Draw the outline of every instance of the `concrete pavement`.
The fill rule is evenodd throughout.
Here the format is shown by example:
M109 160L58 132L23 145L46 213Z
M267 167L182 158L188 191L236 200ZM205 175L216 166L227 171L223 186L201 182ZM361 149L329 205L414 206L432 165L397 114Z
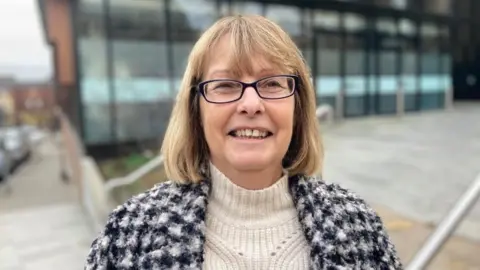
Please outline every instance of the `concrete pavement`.
M456 110L449 112L437 111L407 115L403 118L383 117L356 119L348 120L331 128L324 134L325 152L325 180L337 182L355 191L371 202L386 205L405 216L426 223L437 223L453 205L480 172L480 103L471 105L457 105ZM480 241L480 203L477 203L460 230L461 235Z
M84 260L94 235L86 220L82 210L76 199L76 193L73 185L63 183L59 177L59 155L51 141L47 140L39 146L31 161L22 166L12 177L11 181L13 193L9 195L0 190L0 270L13 270L74 269L83 269Z
M76 191L72 185L64 184L59 177L60 166L59 160L60 156L52 140L48 137L45 141L36 148L30 160L24 164L15 172L10 180L14 192L9 197L0 190L0 213L15 211L25 208L35 207L68 203L76 203Z
M421 247L425 241L435 228L431 225L409 219L387 207L375 204L372 205L381 217L390 236L392 241L395 245L399 256L406 267L415 254ZM480 270L480 243L463 237L453 236L445 245L434 258L429 266L426 270Z
M450 112L438 111L411 114L400 118L391 116L351 119L329 126L324 133L325 154L324 175L325 181L338 183L354 191L374 206L383 218L404 262L408 262L442 218L480 172L480 103L474 104L456 104L456 109ZM465 221L461 225L454 238L450 240L430 269L480 269L480 202L477 202Z

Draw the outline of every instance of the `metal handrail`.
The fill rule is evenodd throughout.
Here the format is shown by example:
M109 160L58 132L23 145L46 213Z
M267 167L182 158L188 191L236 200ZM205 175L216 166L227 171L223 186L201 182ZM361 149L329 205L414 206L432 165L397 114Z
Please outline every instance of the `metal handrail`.
M163 164L164 163L164 159L162 155L159 155L129 174L123 177L111 179L112 180L107 181L104 187L106 192L108 192L115 188L122 186L128 185L132 184Z
M458 226L468 213L480 197L480 173L461 197L456 204L445 217L438 226L415 256L408 266L406 270L421 270L428 266L440 249L452 235Z
M136 170L127 175L123 177L117 178L112 179L107 181L104 188L107 193L113 189L118 187L132 184L140 179L158 167L163 165L164 159L162 155L160 155L151 160ZM319 105L316 110L316 114L317 118L326 117L329 122L333 119L333 111L330 105Z

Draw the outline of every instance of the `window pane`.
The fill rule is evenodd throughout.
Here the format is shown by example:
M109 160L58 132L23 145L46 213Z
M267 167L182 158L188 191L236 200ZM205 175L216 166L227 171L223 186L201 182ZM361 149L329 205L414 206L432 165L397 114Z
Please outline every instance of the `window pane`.
M81 105L83 108L85 142L92 144L110 142L112 139L110 105L110 83L107 72L107 43L105 31L104 19L105 13L103 4L101 0L93 1L78 1L77 11L78 9L77 22L79 58L79 70L80 76L79 80L81 96Z
M269 19L275 22L281 26L283 30L287 32L298 47L301 51L305 59L312 59L311 51L312 38L311 31L308 31L307 25L309 15L307 10L303 10L299 8L291 6L281 5L266 5L265 16Z
M314 72L313 77L315 81L317 100L317 104L330 104L334 109L336 105L335 100L337 94L341 88L340 64L341 44L341 37L339 34L325 33L320 32L315 36L316 42L316 46L315 50L316 56L316 69Z
M213 24L216 18L216 5L214 0L193 0L189 1L179 0L171 0L171 14L172 20L171 24L172 28L171 31L173 44L172 44L174 68L174 88L176 92L179 89L181 80L185 71L188 57L193 46L203 31Z
M365 18L359 15L351 13L346 13L343 18L345 30L351 32L357 32L365 30L366 26L366 23Z
M331 30L335 30L339 29L340 25L340 14L337 12L328 11L320 10L314 10L313 24L316 29Z
M452 81L451 76L452 78L452 59L450 51L450 30L448 26L443 26L439 34L440 36L440 60L441 62L440 67L440 71L443 87L446 89L453 87Z
M317 75L317 94L325 96L333 96L337 94L341 87L340 69L341 39L340 35L332 35L320 35L317 39L317 64L318 68Z
M470 18L472 13L474 17L476 13L477 12L472 12L472 10L476 10L477 4L478 6L478 1L476 0L456 0L452 2L454 14L456 17L469 18Z
M283 5L266 5L266 17L273 21L277 23L287 32L294 38L302 35L301 23L301 19L302 15L301 10L295 7Z
M386 95L394 95L398 87L397 82L397 56L396 49L398 46L398 39L396 35L397 30L395 21L388 19L378 19L376 22L376 26L379 49L377 52L378 56L378 62L379 66L378 70L379 78L379 93Z
M263 4L246 1L235 1L232 5L233 13L236 14L252 14L263 15Z
M341 43L341 37L338 33L340 26L341 17L339 12L323 10L313 10L312 24L314 28L309 31L317 31L315 35L316 48L312 48L312 44L306 46L305 54L311 67L316 67L315 74L312 74L315 81L317 100L317 104L328 104L335 108L335 98L341 87L340 65ZM314 59L314 53L314 49L316 54L316 59Z
M406 19L403 19L399 20L399 32L401 35L410 37L416 35L417 29L415 24L413 21Z
M421 101L421 108L424 109L438 108L440 105L443 98L444 89L442 76L440 68L441 67L440 48L438 43L439 39L438 37L439 33L437 25L427 24L423 24L420 30L422 40L421 47L421 74L420 83L422 96Z
M112 35L111 45L113 57L112 61L113 73L113 81L115 92L115 108L117 125L115 132L117 140L122 141L140 140L158 138L163 132L165 123L153 117L153 115L161 115L159 110L166 107L164 103L169 104L172 90L168 78L168 68L165 25L166 27L164 1L158 0L109 0L110 16L110 31Z
M443 15L447 15L452 13L452 1L450 0L424 0L423 2L424 7L424 11L428 13L431 13ZM455 0L458 1L460 0Z
M423 1L417 0L373 0L372 2L376 5L383 7L388 8L403 10L418 10L421 6L421 2Z
M365 96L367 89L365 63L366 65L365 39L361 36L350 34L345 37L345 113L347 116L360 115L365 113Z
M401 37L402 43L402 60L401 81L401 85L403 89L404 93L405 111L413 111L417 109L417 98L416 94L418 90L418 76L417 51L415 35L417 31L416 26L412 21L405 19L399 20L399 29Z

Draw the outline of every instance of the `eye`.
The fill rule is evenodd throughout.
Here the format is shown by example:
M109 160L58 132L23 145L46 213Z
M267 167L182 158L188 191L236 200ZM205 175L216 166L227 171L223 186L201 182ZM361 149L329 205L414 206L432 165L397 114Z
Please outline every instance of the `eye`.
M270 79L260 82L258 86L261 90L266 91L282 91L286 88L288 88L285 86L285 82L282 82L281 79L276 78L274 79Z
M281 85L278 81L272 80L265 83L267 84L264 86L269 87L281 87Z
M238 82L230 81L214 81L207 83L205 86L205 92L213 94L223 94L234 93L238 92L239 89L240 91L242 86Z
M234 83L230 82L222 82L215 84L213 89L215 90L216 89L231 88L235 88L238 86Z

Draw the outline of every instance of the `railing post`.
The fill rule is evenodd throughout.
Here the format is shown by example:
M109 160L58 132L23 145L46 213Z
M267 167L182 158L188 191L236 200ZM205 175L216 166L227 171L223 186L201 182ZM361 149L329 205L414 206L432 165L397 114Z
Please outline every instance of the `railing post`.
M450 87L448 87L445 91L445 97L444 95L445 100L444 101L444 105L446 110L450 110L453 109L453 89Z
M403 86L401 85L400 84L396 92L396 102L397 116L403 116L405 112L405 102Z
M462 221L478 199L480 195L480 173L477 177L458 201L452 209L441 222L437 228L427 240L420 250L415 256L408 266L406 270L421 270L428 266L431 261L441 248L446 242L456 229L460 223Z
M334 113L333 108L328 104L324 104L319 106L318 106L316 110L316 116L319 120L320 121L325 121L326 124L330 124L333 123Z
M338 91L335 97L335 115L338 120L342 120L344 117L344 103L345 91L344 89L340 89L342 90Z

